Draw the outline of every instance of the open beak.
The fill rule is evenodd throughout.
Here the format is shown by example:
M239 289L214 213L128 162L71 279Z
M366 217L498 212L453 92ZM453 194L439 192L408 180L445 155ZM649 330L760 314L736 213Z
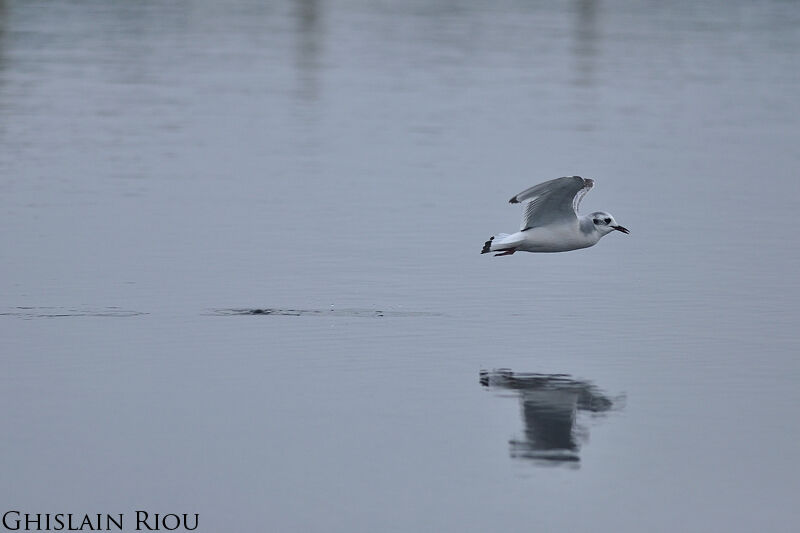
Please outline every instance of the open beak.
M626 228L622 226L618 225L616 226L611 226L613 229L621 232L627 234L628 234L631 232Z

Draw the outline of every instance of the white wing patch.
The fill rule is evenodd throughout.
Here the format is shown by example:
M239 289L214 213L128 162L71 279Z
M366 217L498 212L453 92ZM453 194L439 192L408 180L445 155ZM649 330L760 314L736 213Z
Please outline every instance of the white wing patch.
M579 211L580 203L585 196L594 185L594 180L589 178L584 178L584 187L578 191L576 195L573 200L573 208L577 215Z

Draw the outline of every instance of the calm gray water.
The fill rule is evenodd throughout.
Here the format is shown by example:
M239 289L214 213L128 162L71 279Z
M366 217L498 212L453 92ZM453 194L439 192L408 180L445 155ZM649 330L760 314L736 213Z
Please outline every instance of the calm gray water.
M33 513L200 513L200 531L408 532L565 531L789 531L796 527L800 489L800 311L800 254L794 204L800 191L800 6L795 2L451 1L0 1L0 425L0 498L3 508ZM536 182L573 173L597 180L582 210L609 210L632 235L611 234L594 248L568 253L481 257L480 246L493 233L516 229L522 211L506 199Z

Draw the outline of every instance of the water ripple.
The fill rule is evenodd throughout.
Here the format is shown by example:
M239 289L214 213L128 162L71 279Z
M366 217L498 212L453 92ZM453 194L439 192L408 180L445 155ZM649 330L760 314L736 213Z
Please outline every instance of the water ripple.
M294 316L339 317L373 318L392 317L421 317L444 316L439 313L408 311L386 311L375 309L361 309L357 308L339 309L306 309L284 308L241 308L237 309L214 309L210 314L222 316L237 316L241 315L250 316Z
M9 308L0 309L0 316L7 316L27 319L46 318L77 317L130 317L146 315L149 313L132 310L128 310L117 307L87 308L59 307L28 307L21 306Z

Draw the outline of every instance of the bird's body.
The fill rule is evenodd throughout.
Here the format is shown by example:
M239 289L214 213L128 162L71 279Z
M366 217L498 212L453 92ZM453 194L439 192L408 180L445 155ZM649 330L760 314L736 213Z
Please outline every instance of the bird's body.
M627 229L618 225L610 214L603 212L597 212L578 217L577 210L581 199L593 185L593 180L574 176L554 179L532 187L511 198L510 203L527 202L520 231L513 234L498 234L492 237L485 243L481 253L500 252L494 255L510 255L518 251L545 253L569 251L593 246L605 235L615 230L625 233L630 233Z
M498 240L499 234L492 242L494 249L516 247L516 251L539 252L561 252L590 247L597 243L602 236L601 232L595 231L593 227L589 227L580 220L576 220L575 223L568 223L531 228L508 235Z

